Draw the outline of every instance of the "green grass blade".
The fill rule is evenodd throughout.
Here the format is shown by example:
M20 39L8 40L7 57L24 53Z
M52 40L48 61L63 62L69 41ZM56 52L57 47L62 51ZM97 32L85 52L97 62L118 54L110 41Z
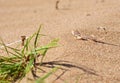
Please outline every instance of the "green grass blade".
M7 57L1 56L0 59L0 64L3 63L17 63L14 61L19 60L19 58L13 57Z
M34 54L35 51L37 52L37 54L41 54L41 55L46 54L44 53L47 50L51 48L53 48L58 46L58 39L55 39L48 44L44 46L41 46L42 47L36 48L33 50L33 51L29 52L28 55L31 55ZM34 50L36 50L34 51Z
M42 55L41 62L40 61L41 65L46 54L48 49L45 49L43 53L40 55Z
M21 54L19 52L18 53L16 49L8 46L5 46L8 48L15 52L16 53L14 53L10 51L8 51L9 55L15 56L19 58L21 58ZM6 51L6 50L5 49L5 51Z
M36 48L36 51L40 51L46 49L53 48L58 46L58 43L59 39L55 39L48 44L39 48Z
M26 74L30 71L34 64L34 58L32 58L27 65L26 69L25 67L25 72Z
M41 28L41 24L36 34L35 40L34 43L34 48L38 47L37 46L37 42L39 35Z
M48 73L42 77L36 80L36 83L45 83L45 79L47 79L47 78L58 70L58 67L53 68L49 73Z
M16 52L14 53L13 53L9 51L9 53L19 58L23 56L20 52L20 50L18 49L7 46L7 48L11 49L13 52Z
M32 39L36 34L35 32L34 34L27 39L23 48L21 52L22 52L23 55L26 49L27 52L29 49L28 50L30 42Z
M9 81L5 80L0 80L0 83L11 83Z
M7 54L9 55L8 49L7 48L5 44L1 38L0 37L0 41L3 43L1 43L4 47Z

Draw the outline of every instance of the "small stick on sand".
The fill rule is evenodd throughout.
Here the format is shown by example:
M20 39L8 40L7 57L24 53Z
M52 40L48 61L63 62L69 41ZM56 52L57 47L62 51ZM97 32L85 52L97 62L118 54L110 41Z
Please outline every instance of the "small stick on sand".
M22 40L21 45L22 46L24 46L24 43L26 39L26 36L21 36L21 42Z
M59 5L58 7L60 1L58 0L56 2L56 7L55 7L57 11L59 9Z
M78 30L72 30L72 35L75 36L77 40L91 40L95 42L99 41L95 38L95 36L94 35L88 36L82 36Z
M4 45L9 46L16 44L20 42L22 42L22 40L18 40L7 44ZM0 49L4 48L4 46L0 46ZM26 37L27 40L29 37ZM23 42L23 44L24 44L24 43Z
M88 36L82 36L78 30L72 30L72 35L78 40L88 40L86 41L90 40L94 42L105 44L109 45L118 46L120 47L119 45L109 43L96 39L94 35Z

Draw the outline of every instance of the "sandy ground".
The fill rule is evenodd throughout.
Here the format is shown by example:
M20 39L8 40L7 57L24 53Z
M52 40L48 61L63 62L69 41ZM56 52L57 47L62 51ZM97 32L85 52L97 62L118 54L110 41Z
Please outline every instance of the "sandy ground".
M29 36L37 30L40 24L41 24L45 25L41 32L49 36L46 37L42 40L45 44L48 40L52 40L54 38L58 38L60 39L59 43L60 45L61 46L51 50L46 54L48 55L45 60L46 61L62 61L66 64L65 70L66 69L70 69L63 74L63 70L58 70L55 74L48 78L47 82L50 83L76 83L78 80L78 83L120 83L120 0L60 0L59 6L59 10L55 9L56 0L22 0L16 1L18 0L0 0L0 37L7 43L13 42L20 39L20 36L23 35ZM101 40L109 43L119 45L117 46L104 44L92 42L93 41L88 41L76 40L72 35L70 30L77 29L84 35L93 35L99 39L103 38ZM103 30L98 30L97 27L105 27L107 32L106 34ZM26 81L29 83L29 81L28 81L24 79L21 83L26 83ZM61 75L57 80L57 78L61 73ZM68 62L64 62L65 61L70 61Z

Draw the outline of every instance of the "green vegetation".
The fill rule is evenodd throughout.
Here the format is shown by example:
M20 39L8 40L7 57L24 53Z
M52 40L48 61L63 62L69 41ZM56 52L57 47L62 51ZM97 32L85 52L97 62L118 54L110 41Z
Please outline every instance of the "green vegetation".
M2 40L0 41L2 41L1 45L5 47L4 48L5 52L7 52L7 55L5 56L0 56L0 83L8 83L15 82L19 80L23 80L21 79L24 78L30 71L31 73L32 71L33 75L36 68L36 66L39 66L37 65L36 64L36 59L40 58L40 62L38 63L42 64L45 56L48 50L48 49L53 48L58 46L57 41L58 43L58 39L55 39L53 40L49 43L47 45L38 47L38 38L39 38L44 35L43 34L40 34L41 25L40 27L36 33L35 33L31 36L25 40L25 44L24 45L22 48L23 49L13 48L9 46L6 46ZM42 76L36 80L36 83L43 83L46 78L50 76L53 72L55 72L58 68L54 67L56 68L53 68L50 72L43 76ZM33 42L32 44L30 43Z

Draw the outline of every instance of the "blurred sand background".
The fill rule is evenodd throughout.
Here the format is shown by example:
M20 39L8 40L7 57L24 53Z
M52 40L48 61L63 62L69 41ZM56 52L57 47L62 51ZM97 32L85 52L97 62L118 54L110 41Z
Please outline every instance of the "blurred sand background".
M66 71L59 79L55 80L57 78L54 74L46 81L49 83L74 83L78 80L78 83L120 83L120 0L60 0L59 5L58 3L59 10L56 10L55 5L56 7L56 0L4 0L0 0L0 36L4 40L6 44L20 39L20 36L23 35L29 36L37 30L40 24L43 24L44 28L42 28L42 33L49 35L41 40L45 43L46 43L54 38L58 38L60 39L59 43L60 45L61 46L54 49L51 49L47 54L46 61L50 61L59 60L69 61L75 64L81 68L66 68L70 71ZM90 41L88 41L76 40L72 35L70 30L77 29L84 35L95 35L98 39L102 37L102 40L109 43L119 45L117 46L97 43ZM102 30L100 30L96 29L99 27L104 27L106 28L107 34ZM60 70L55 73L58 75L63 72ZM87 71L92 71L97 74L95 75ZM23 83L29 82L27 80L23 80Z

